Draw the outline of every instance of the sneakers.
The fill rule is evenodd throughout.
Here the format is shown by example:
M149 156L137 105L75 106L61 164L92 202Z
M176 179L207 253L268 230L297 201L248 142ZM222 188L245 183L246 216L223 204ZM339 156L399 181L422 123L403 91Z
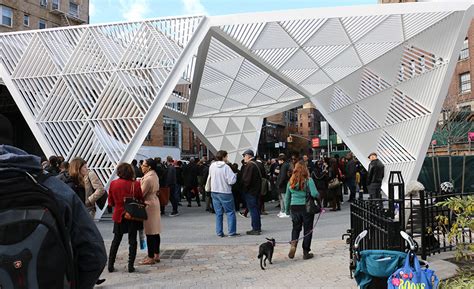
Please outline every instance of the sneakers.
M257 230L249 230L251 231L247 231L246 234L249 235L261 235L261 231Z
M288 218L291 216L286 214L287 213L280 212L277 216L280 218Z
M241 212L238 212L238 215L244 218L248 218L248 216L247 216Z
M173 212L168 216L172 217L179 216L179 213L177 212Z
M224 234L218 234L217 236L223 238L228 236Z
M263 211L262 210L261 215L267 215L269 214L265 211Z
M231 238L234 237L238 237L242 235L239 233L234 233L236 234L229 235L227 236Z
M303 254L303 259L306 260L310 259L314 257L314 254L309 252L310 251L304 251Z

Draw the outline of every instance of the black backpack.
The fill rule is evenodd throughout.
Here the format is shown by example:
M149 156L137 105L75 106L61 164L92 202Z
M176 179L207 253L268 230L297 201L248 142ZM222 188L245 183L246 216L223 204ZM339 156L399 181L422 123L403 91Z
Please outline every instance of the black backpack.
M75 288L75 263L69 236L56 200L52 192L41 184L50 176L42 174L35 176L21 169L9 168L0 168L0 289L54 289Z

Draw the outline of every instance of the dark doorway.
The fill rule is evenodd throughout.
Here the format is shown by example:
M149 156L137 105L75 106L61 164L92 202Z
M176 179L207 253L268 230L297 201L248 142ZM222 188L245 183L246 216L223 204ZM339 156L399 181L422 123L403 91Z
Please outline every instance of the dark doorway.
M0 84L0 113L7 117L12 124L14 131L14 146L24 150L29 153L40 156L44 159L44 154L32 132L25 120L18 107L12 97L6 86Z

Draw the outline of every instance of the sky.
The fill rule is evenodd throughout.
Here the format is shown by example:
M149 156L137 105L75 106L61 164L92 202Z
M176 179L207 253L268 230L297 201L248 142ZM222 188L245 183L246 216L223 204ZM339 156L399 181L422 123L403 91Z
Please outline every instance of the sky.
M220 15L238 13L280 10L323 7L334 6L345 6L371 4L376 4L378 0L90 0L90 22L93 24L124 21L133 21L168 16L191 15Z

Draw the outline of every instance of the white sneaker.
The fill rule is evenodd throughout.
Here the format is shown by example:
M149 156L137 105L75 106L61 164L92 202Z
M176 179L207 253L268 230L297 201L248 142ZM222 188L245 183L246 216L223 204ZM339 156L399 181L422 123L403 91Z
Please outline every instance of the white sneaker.
M282 218L288 218L291 216L286 214L287 213L283 213L281 217Z
M280 211L277 215L277 217L281 217L283 213L281 212Z

